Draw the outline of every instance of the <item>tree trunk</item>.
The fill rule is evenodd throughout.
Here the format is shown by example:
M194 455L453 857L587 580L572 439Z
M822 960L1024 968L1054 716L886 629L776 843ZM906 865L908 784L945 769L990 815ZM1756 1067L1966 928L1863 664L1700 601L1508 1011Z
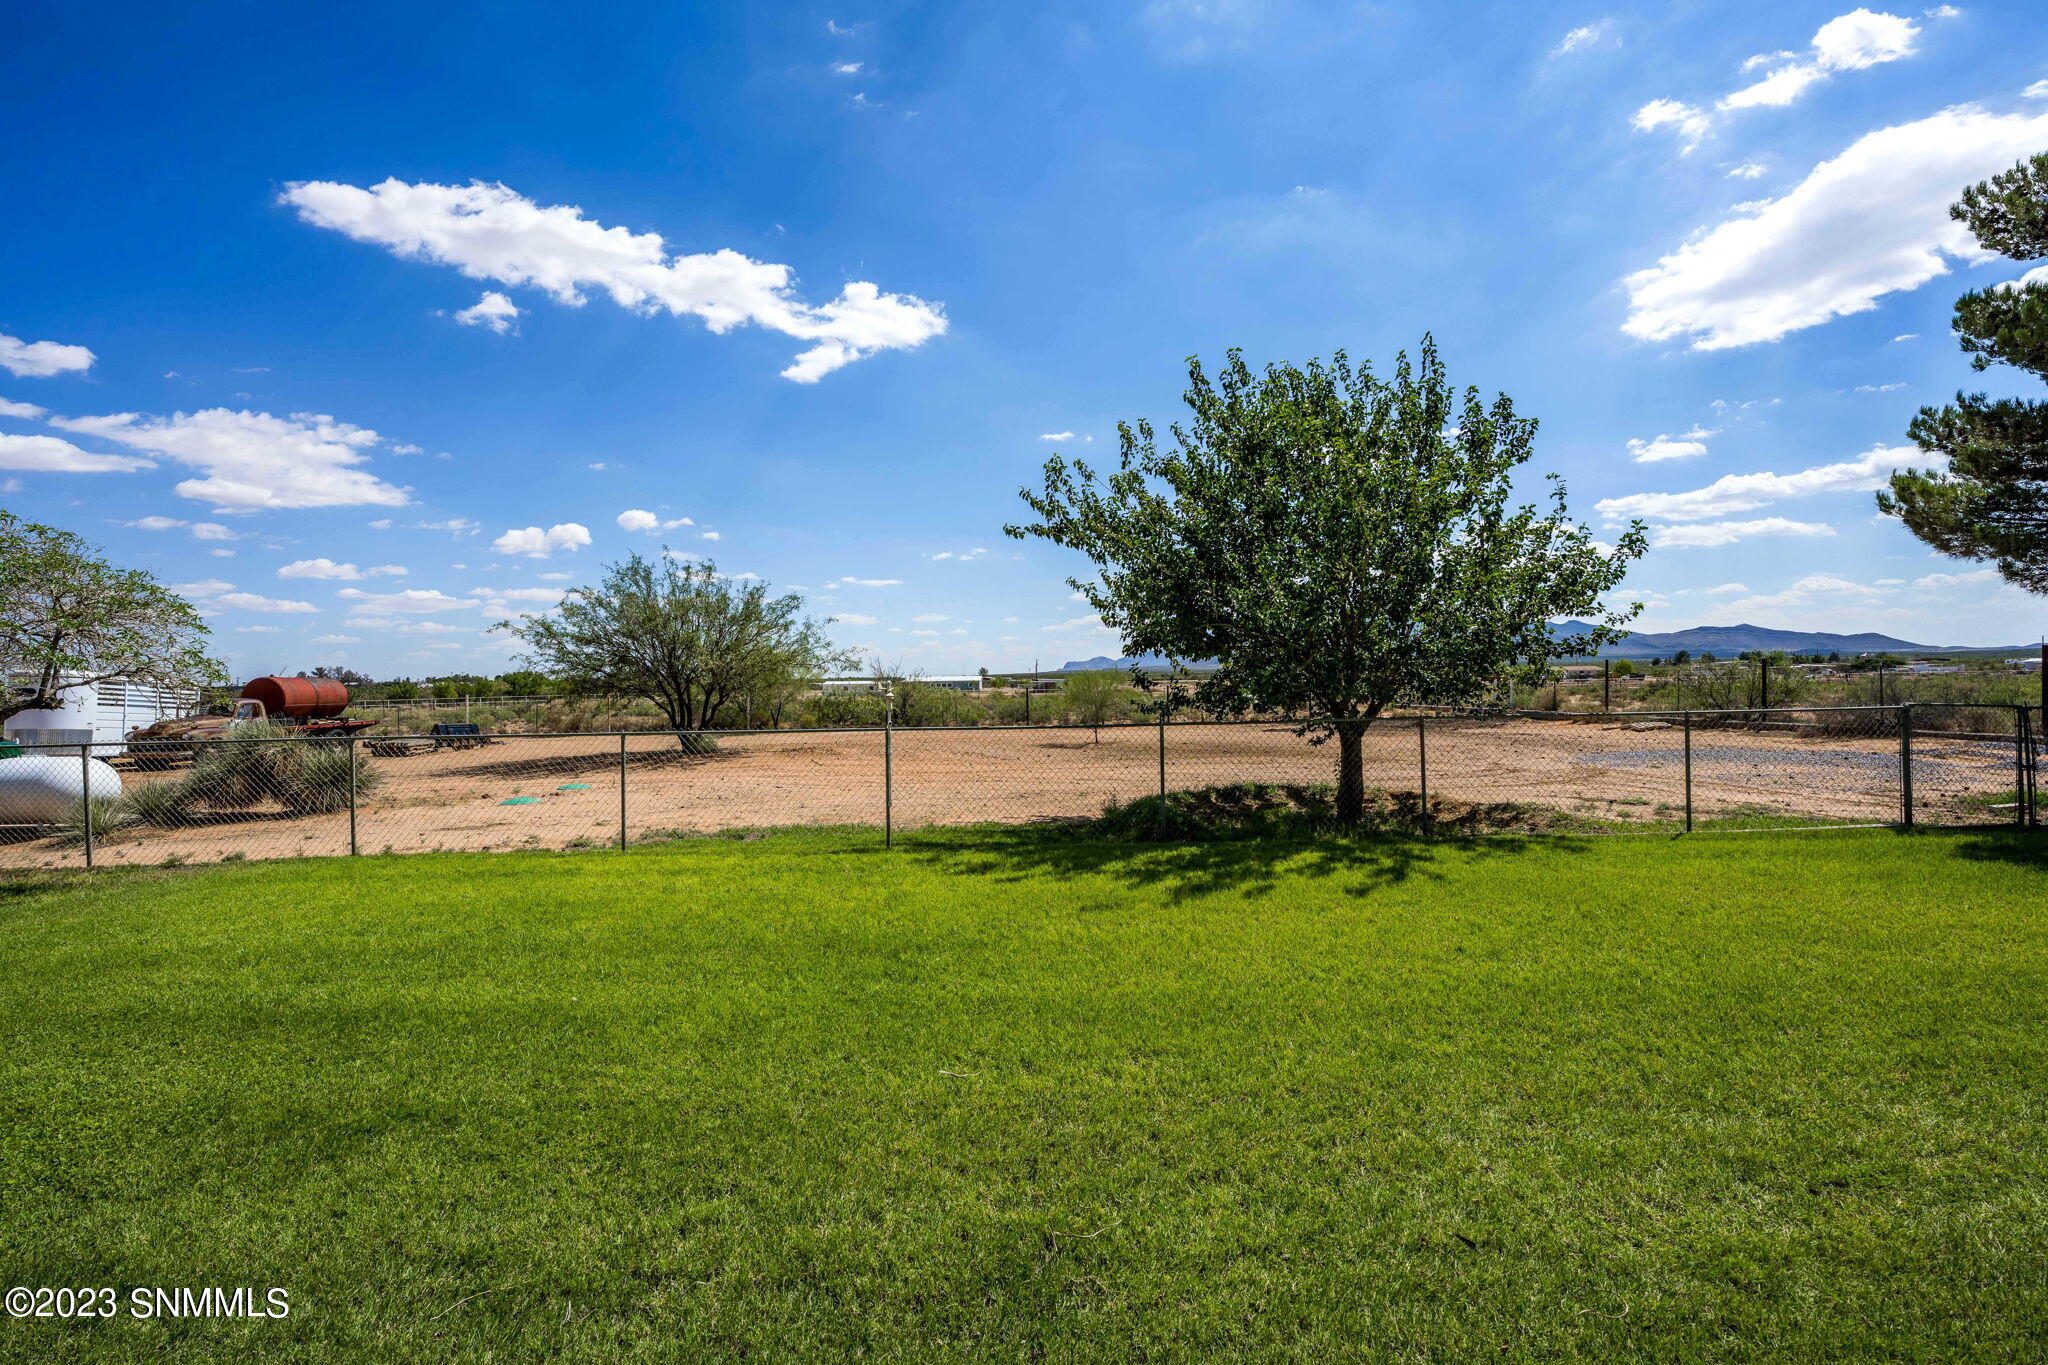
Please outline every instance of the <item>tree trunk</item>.
M1362 823L1364 802L1363 737L1368 721L1355 719L1339 722L1336 731L1339 749L1336 803L1336 819L1340 825L1355 826Z

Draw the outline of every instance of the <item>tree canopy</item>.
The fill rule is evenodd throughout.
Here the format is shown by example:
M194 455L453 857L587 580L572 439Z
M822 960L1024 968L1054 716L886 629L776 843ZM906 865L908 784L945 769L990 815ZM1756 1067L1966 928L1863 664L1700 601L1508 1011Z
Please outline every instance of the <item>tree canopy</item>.
M1536 421L1517 415L1509 398L1452 388L1433 341L1425 337L1417 363L1401 355L1388 379L1345 358L1251 370L1234 350L1214 381L1191 359L1187 423L1171 426L1172 446L1162 451L1150 423L1122 424L1119 468L1107 474L1057 456L1045 465L1043 491L1021 493L1039 520L1005 528L1012 537L1038 536L1084 553L1097 567L1093 580L1070 580L1133 655L1216 662L1192 692L1192 704L1220 712L1259 709L1314 716L1303 731L1339 741L1337 815L1354 822L1363 810L1362 731L1393 702L1481 703L1503 675L1537 675L1550 658L1588 654L1613 641L1633 613L1602 605L1646 544L1639 524L1606 548L1567 516L1564 485L1552 476L1547 506L1512 505L1514 472L1532 456ZM1589 630L1556 637L1549 621L1564 616L1595 618Z
M850 658L831 647L822 624L803 617L803 599L794 593L771 597L766 584L722 577L713 565L649 560L637 554L607 568L599 584L570 591L556 611L497 623L525 644L524 662L580 691L643 697L657 705L676 731L711 729L736 718L748 696L768 697L793 679L813 677L851 665Z
M1898 517L1915 536L1946 556L1995 564L2005 579L2035 592L2048 592L2048 402L1959 393L1953 405L1921 408L1908 435L1923 448L1947 456L1947 469L1908 469L1895 474L1877 501L1882 512ZM1956 303L1953 328L1977 370L2003 363L2048 381L2048 280L2022 281L2000 283L1964 296ZM1965 190L1950 215L1967 226L1982 247L2021 261L2048 258L2048 152Z
M94 547L73 533L28 521L0 509L0 685L0 718L60 706L68 690L117 678L166 689L188 689L225 678L225 669L205 651L209 630L195 607L144 571L114 567Z

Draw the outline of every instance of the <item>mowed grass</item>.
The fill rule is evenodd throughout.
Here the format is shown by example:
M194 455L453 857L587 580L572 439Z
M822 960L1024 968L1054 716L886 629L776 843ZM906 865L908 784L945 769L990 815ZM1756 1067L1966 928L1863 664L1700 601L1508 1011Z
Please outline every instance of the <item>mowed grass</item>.
M54 1360L1013 1360L2036 1359L2048 1345L2048 926L2038 837L1870 832L1725 838L1105 846L1032 831L958 831L880 851L866 834L702 840L623 853L456 855L246 865L13 882L1 898L0 1257L8 1284L286 1287L293 1313L281 1322L0 1322L0 1356Z

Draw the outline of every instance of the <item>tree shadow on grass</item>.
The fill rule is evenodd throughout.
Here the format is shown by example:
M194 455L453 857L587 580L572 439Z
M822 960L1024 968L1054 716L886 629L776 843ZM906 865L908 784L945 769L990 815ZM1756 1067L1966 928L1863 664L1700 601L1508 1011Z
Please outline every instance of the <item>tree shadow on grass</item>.
M1272 894L1286 879L1342 878L1346 894L1361 897L1420 878L1443 881L1447 872L1437 864L1447 861L1458 866L1537 851L1585 852L1593 845L1583 836L1501 834L1469 838L1432 838L1400 833L1273 838L1240 838L1154 843L1102 839L1085 828L1038 826L938 831L899 841L898 850L957 871L1012 884L1049 877L1105 876L1135 888L1159 891L1175 902L1231 891L1255 897Z
M2015 829L1982 831L1957 839L1954 846L1959 856L1975 861L2004 862L2039 872L2048 872L2048 830L2026 830ZM1925 837L1908 833L1908 837Z

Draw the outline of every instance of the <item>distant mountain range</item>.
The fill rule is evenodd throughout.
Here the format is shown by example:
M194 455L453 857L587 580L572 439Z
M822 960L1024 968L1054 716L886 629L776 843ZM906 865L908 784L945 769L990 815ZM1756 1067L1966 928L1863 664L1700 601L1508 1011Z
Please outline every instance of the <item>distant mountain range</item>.
M1695 656L1710 653L1725 659L1753 650L1780 651L1790 654L1823 655L1838 652L1847 657L1865 653L2032 653L2038 646L1956 647L1921 645L1874 632L1842 634L1780 630L1748 624L1706 626L1671 632L1632 632L1601 652L1606 657L1635 659L1666 658L1683 649ZM1168 668L1168 660L1155 657L1139 659L1100 657L1066 663L1058 672L1128 669L1135 663L1152 670ZM1574 620L1552 625L1552 634L1561 637L1591 631L1591 624Z
M1781 651L1791 654L1824 655L1838 652L1848 658L1863 653L1927 653L2019 651L2025 646L1987 647L1957 647L1924 645L1873 632L1850 634L1780 630L1748 624L1728 626L1702 626L1674 632L1632 632L1600 652L1607 657L1638 659L1669 656L1682 649L1696 656L1708 652L1725 659L1749 650ZM1592 630L1588 623L1573 620L1551 626L1554 635L1565 636Z

